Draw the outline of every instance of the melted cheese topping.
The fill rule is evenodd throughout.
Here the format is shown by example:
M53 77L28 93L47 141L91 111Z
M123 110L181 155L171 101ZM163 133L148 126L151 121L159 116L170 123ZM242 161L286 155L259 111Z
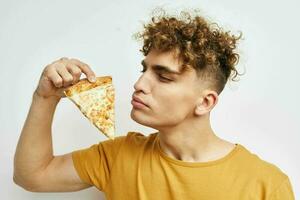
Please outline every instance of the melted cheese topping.
M84 115L101 131L110 138L114 138L115 127L114 124L114 88L110 83L109 85L102 85L86 91L81 92L70 97L79 108Z

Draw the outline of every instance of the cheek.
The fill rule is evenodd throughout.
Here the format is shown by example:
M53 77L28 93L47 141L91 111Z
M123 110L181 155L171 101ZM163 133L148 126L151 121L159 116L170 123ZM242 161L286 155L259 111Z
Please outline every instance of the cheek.
M172 93L168 95L162 96L158 102L156 107L155 112L158 116L160 118L163 120L181 120L185 118L194 108L194 101L195 103L193 96L190 94L181 92L181 94L177 92L176 93Z

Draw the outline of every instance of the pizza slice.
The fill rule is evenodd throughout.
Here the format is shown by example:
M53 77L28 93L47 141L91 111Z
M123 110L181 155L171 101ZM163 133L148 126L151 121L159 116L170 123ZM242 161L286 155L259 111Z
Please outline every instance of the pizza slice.
M115 118L114 107L115 95L114 88L112 84L112 78L109 76L102 77L97 77L95 82L92 83L85 79L80 80L77 84L73 85L64 91L64 93L80 110L102 133L110 139L114 139L115 125Z

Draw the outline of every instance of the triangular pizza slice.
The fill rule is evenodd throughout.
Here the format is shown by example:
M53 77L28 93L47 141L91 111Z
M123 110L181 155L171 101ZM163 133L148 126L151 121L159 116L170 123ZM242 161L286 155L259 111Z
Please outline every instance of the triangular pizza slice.
M80 110L100 131L110 139L114 139L115 125L115 116L114 109L115 93L114 88L112 84L112 78L109 76L105 76L103 77L97 77L96 82L90 83L87 79L83 79L74 85L70 86L69 88L64 91L65 94Z

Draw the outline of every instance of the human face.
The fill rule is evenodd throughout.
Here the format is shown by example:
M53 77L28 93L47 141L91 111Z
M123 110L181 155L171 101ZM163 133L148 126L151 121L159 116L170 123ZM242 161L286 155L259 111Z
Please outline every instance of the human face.
M175 126L193 116L199 94L198 85L199 84L196 72L193 68L190 68L182 74L179 73L182 64L180 60L175 57L173 52L161 53L152 49L142 62L143 67L142 74L134 86L135 91L132 98L142 102L146 105L140 104L133 100L132 103L131 118L138 123L150 127L157 129L168 127ZM167 69L174 71L174 73L168 71Z

